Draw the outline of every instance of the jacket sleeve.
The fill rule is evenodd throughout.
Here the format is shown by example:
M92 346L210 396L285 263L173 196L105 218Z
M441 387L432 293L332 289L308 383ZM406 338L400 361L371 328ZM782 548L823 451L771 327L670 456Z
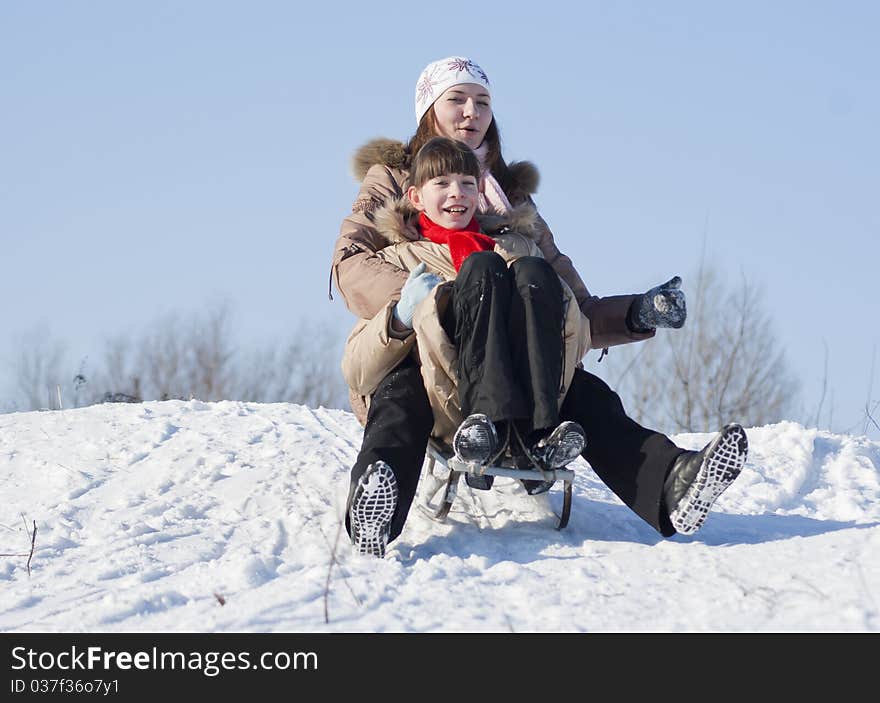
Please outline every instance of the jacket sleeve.
M378 233L372 221L372 212L383 204L388 198L401 196L403 176L400 172L378 164L370 168L364 178L350 215L343 220L334 248L331 271L331 278L350 311L362 319L373 319L391 299L397 302L402 287L408 276L407 272L381 259L375 254L389 243Z
M538 246L544 257L571 289L581 309L590 322L591 348L598 349L648 339L654 336L655 331L640 333L630 331L626 323L626 315L635 295L622 295L603 297L593 296L575 269L569 257L560 252L555 243L552 233L543 218L538 215L535 227L539 235Z
M342 363L342 372L348 387L362 397L371 395L382 380L412 351L416 338L416 334L412 333L401 339L392 336L388 333L394 303L389 301L374 317L368 320L361 320L355 325L346 342Z

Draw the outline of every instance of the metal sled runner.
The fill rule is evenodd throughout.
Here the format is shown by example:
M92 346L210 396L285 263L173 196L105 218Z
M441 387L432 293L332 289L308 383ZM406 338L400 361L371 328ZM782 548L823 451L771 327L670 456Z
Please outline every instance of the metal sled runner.
M439 444L432 439L429 443L427 455L428 467L426 478L435 483L423 500L425 505L437 520L443 521L448 514L456 497L459 481L462 475L505 477L521 480L555 483L560 480L564 482L562 509L555 529L563 529L568 525L571 509L574 471L567 468L547 469L535 464L528 468L517 468L515 459L507 448L498 460L489 465L483 465L461 461L446 447ZM438 464L448 470L448 475L444 478L434 472ZM442 488L443 494L438 504L431 503Z

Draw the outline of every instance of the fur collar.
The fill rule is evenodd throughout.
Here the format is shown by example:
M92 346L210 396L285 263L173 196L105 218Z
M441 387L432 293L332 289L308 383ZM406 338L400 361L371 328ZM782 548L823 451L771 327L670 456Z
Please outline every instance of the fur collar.
M408 241L415 241L422 238L417 226L418 213L406 197L393 198L373 213L373 222L378 232L392 244ZM477 213L476 218L483 233L495 237L510 231L524 235L535 241L540 237L536 228L537 212L532 204L524 203L512 208L510 212L503 215L485 215Z
M353 174L358 181L362 181L371 166L378 164L402 171L408 171L410 167L410 156L405 149L405 144L399 141L385 138L377 138L368 142L357 150L353 156L351 165ZM539 171L533 163L526 161L520 161L507 164L507 173L501 185L511 199L522 200L537 192L539 181Z
M399 141L383 138L378 138L370 141L357 150L352 159L352 173L358 181L362 181L370 167L376 164L383 165L393 169L408 171L410 166L410 158L405 149L405 145Z

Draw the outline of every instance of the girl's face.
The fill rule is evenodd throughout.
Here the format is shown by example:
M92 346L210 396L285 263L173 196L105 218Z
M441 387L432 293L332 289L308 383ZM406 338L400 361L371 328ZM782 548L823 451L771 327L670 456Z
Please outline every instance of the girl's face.
M474 176L463 174L446 174L429 180L420 189L412 186L408 189L407 195L415 208L423 212L436 224L449 229L463 229L468 225L476 210L479 193L479 184Z
M492 112L489 94L483 86L478 84L463 84L449 87L432 105L439 135L458 140L468 145L471 149L475 149L481 145L492 120Z

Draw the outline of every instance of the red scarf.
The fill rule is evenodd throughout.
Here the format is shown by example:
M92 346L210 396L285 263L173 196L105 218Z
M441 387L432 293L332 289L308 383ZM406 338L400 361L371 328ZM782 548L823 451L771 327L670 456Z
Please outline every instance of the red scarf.
M466 257L473 252L494 250L495 242L492 238L479 232L479 227L476 218L472 218L466 228L461 230L450 230L435 223L422 211L419 216L419 223L423 236L435 243L446 244L449 248L453 264L457 273Z

